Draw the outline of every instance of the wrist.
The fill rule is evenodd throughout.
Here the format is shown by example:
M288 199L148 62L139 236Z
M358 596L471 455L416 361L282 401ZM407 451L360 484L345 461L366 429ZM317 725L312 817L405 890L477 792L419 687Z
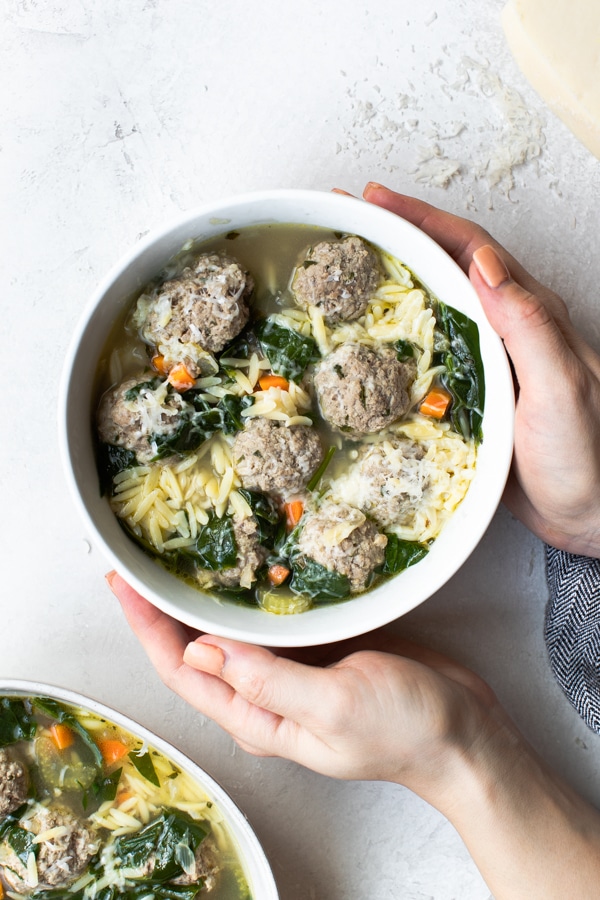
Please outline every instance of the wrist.
M497 707L482 723L483 727L476 740L449 748L444 776L437 785L437 791L421 795L447 817L462 838L494 896L499 900L562 900L567 896L592 896L600 876L600 818L595 810L556 775L532 749L501 709Z

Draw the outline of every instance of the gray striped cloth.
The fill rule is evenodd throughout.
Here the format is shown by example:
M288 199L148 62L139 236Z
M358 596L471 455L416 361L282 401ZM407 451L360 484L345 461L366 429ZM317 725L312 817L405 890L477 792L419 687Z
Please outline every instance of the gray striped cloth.
M600 560L575 555L546 546L547 575L550 594L546 615L544 632L552 669L561 687L569 700L590 728L600 734Z

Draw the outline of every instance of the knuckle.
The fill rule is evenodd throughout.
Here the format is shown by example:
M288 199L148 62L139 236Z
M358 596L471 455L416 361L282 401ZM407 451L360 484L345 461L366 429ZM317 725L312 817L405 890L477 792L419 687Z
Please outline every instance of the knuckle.
M258 672L251 672L241 677L236 688L248 701L257 706L268 709L273 701L273 688L271 682Z

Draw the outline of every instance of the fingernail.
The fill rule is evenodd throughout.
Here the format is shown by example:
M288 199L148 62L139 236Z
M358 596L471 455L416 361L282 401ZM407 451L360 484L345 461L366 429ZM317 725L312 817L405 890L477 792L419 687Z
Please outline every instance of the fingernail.
M353 196L353 195L346 191L342 189L336 188L334 188L330 190L332 191L330 192L335 193L342 195L349 196Z
M505 264L494 248L489 245L485 245L474 252L473 256L473 260L480 274L488 286L494 289L510 279L510 274Z
M226 655L222 649L214 645L201 642L191 642L186 647L184 653L184 662L192 667L211 674L220 675L226 663Z
M113 581L117 574L115 570L111 570L111 571L105 574L105 578L112 591L113 588Z
M383 185L377 182L371 181L370 181L366 184L365 189L365 191L371 189L377 190L378 189L382 189L386 190L387 188Z

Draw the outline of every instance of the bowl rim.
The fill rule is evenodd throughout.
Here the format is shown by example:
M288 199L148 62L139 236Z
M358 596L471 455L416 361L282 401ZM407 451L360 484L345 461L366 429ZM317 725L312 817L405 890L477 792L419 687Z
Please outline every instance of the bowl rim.
M48 683L31 680L0 677L0 697L15 696L46 696L95 713L145 741L148 745L162 753L197 780L222 813L231 839L236 847L242 868L251 888L252 895L263 900L278 900L279 895L274 876L265 852L248 818L224 787L201 766L169 742L135 720L102 702L71 689Z
M199 205L178 215L147 234L109 269L89 297L74 331L65 358L59 388L59 446L69 490L82 517L97 544L112 565L141 595L167 614L199 630L265 646L295 647L330 643L365 633L395 620L428 599L447 582L467 560L485 533L498 507L511 465L514 430L514 397L512 376L502 341L489 325L471 282L453 259L430 237L413 224L391 212L360 199L335 193L291 188L242 193ZM469 552L458 552L452 560L441 559L439 550L452 523L469 504L473 486L434 543L427 558L416 566L431 575L430 586L424 596L410 568L370 591L337 604L318 606L296 616L274 616L258 609L220 601L182 583L154 561L151 578L148 574L148 556L135 546L136 553L118 549L108 541L84 501L75 472L69 421L69 404L74 378L73 371L94 317L112 288L158 247L178 233L190 233L199 220L214 228L214 236L236 227L235 216L242 209L267 208L272 213L256 217L256 223L297 222L299 218L274 218L273 209L291 206L327 212L329 216L364 222L363 228L342 230L359 234L381 247L383 242L371 237L372 231L389 230L394 241L401 232L411 245L412 253L436 263L436 279L440 269L454 286L460 284L461 294L476 313L481 342L493 358L495 377L493 386L502 411L502 429L493 428L498 451L494 462L494 493L480 497L479 509L469 512L478 519L476 536L466 528L462 540ZM412 593L409 599L369 604L368 621L363 622L357 605L380 594L383 586L397 583L400 577ZM408 260L407 264L437 297L441 293L431 287L432 278ZM486 411L484 415L484 432L490 427L489 408L491 384L486 372ZM201 602L191 611L185 588ZM178 603L169 599L176 580ZM477 453L488 454L485 438ZM235 618L224 612L226 606L236 610ZM436 556L436 566L443 562L441 569L427 564ZM344 615L342 611L352 604L352 613ZM308 224L318 224L312 213ZM478 462L474 483L481 468ZM185 594L185 605L181 609L181 599ZM394 254L404 261L401 253Z

